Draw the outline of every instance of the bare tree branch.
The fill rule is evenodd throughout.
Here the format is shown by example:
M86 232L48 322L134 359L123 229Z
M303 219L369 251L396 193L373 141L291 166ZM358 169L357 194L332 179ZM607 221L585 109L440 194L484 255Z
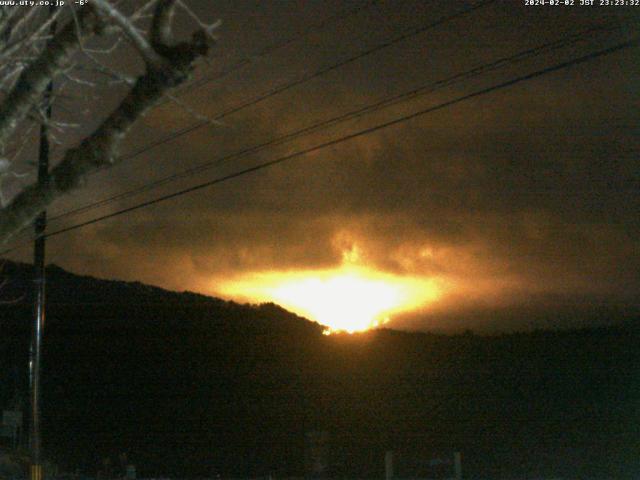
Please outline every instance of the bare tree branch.
M113 20L116 25L120 28L133 44L143 57L147 64L155 65L159 68L164 60L152 47L148 41L138 30L128 18L124 16L121 12L105 0L93 0L93 4L104 14Z
M121 29L131 41L145 62L146 71L136 78L131 89L121 102L101 124L76 147L66 151L61 161L52 169L47 184L34 184L24 189L0 210L0 243L5 243L21 230L29 226L38 214L55 199L81 185L89 173L112 165L117 161L120 146L133 124L172 90L189 78L197 59L206 56L212 44L210 32L205 28L199 28L188 42L173 43L172 22L175 0L153 0L146 5L154 7L149 40L145 39L131 23L130 19L121 14L113 5L105 0L94 0L93 4L101 13L85 8L78 17L79 32L72 20L54 37L49 48L42 52L36 60L25 68L13 90L0 106L0 146L5 143L20 121L27 117L30 109L41 97L49 80L59 73L64 73L64 62L73 50L79 48L83 35L104 33L115 28Z
M171 29L173 16L175 12L176 0L159 0L156 4L152 21L150 36L151 38L151 43L156 50L161 50L166 47L167 47L173 42L173 38Z
M50 80L60 72L69 56L77 47L79 39L74 24L68 23L51 41L49 47L42 52L21 74L13 88L0 106L0 146L5 145L9 137L35 104L39 102ZM104 27L98 16L94 14L92 9L83 9L80 18L80 26L84 35L99 33Z

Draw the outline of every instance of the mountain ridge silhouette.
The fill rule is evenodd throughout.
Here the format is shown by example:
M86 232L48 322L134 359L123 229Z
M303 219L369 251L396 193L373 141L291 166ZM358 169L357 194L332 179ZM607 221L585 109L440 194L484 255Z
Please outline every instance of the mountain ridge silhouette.
M209 477L216 474L239 477L302 475L307 471L308 432L328 432L328 477L383 478L385 450L395 451L399 477L437 476L428 461L461 450L464 471L474 478L490 478L555 475L570 478L636 478L640 468L638 421L640 398L640 334L636 322L565 331L537 331L497 335L413 333L384 329L358 334L322 335L323 327L272 304L245 305L196 294L172 292L138 283L78 276L54 266L48 268L48 304L44 343L43 384L43 430L45 455L64 469L96 473L107 456L113 460L125 451L141 476ZM18 391L26 407L28 347L31 318L29 265L4 262L2 277L9 279L0 290L0 376L0 406L5 408Z

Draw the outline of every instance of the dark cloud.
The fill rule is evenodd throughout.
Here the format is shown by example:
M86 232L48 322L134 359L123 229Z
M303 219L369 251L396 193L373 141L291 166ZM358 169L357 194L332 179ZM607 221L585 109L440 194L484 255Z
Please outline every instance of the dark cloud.
M248 272L317 269L341 265L343 251L356 245L368 266L401 275L447 278L455 286L440 308L398 317L393 325L409 328L473 327L488 328L576 324L575 318L596 318L603 310L637 306L640 287L638 252L639 171L638 52L635 48L529 81L214 187L50 241L51 260L83 273L139 280L172 288L215 292L215 281ZM491 8L384 51L227 118L222 126L202 129L152 151L113 172L95 177L91 192L80 193L57 206L61 210L93 198L101 198L236 151L415 86L420 82L434 81L515 52L610 20L629 25L635 21L629 9L529 9L498 1ZM445 2L427 12L424 2L395 3L364 12L333 28L332 34L311 33L307 46L292 44L280 55L257 60L253 67L186 95L183 100L209 117L299 75L389 36L401 29L410 30L431 15L452 11L467 3ZM410 102L246 158L236 159L158 190L158 195L353 132L401 114L419 110L535 69L613 44L625 33L598 33L573 46L451 86ZM299 25L333 11L331 1L322 9L319 1L298 10L273 4L273 11L262 2L222 2L216 14L225 20L218 63L228 66L244 52L296 32ZM131 141L131 149L194 121L170 104L150 114ZM345 43L364 23L371 29L351 44Z

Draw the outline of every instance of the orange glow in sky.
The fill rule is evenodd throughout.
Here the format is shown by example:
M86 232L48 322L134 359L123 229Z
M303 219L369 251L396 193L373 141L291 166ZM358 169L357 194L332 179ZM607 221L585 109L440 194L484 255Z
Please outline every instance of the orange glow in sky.
M343 331L351 332L362 331L382 325L387 322L393 313L414 310L437 300L441 296L442 288L437 280L400 276L376 271L363 266L354 265L350 262L346 262L340 267L335 269L286 272L259 272L224 282L217 287L220 294L234 298L243 298L255 302L273 302L328 327L328 332Z

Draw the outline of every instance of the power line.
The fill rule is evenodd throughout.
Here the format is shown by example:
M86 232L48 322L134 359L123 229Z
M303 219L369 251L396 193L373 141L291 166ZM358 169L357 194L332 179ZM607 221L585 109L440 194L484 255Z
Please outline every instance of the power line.
M610 29L603 26L587 29L564 37L560 39L537 46L454 75L441 80L424 85L400 94L388 97L369 105L296 130L254 146L240 150L197 166L165 177L111 197L76 208L52 217L51 221L89 211L99 207L149 191L171 182L188 177L219 165L228 160L240 158L256 153L271 146L278 145L333 125L360 117L378 110L410 100L456 83L538 55L556 50L579 41L599 31L611 31L617 28Z
M224 111L212 119L213 122L221 120L226 117L248 108L279 94L347 65L415 36L419 35L433 28L440 26L491 4L497 0L483 0L465 9L443 17L435 21L399 35L393 38L340 61L294 80L276 87L251 99ZM211 121L200 121L171 133L138 149L119 157L119 162L136 157L156 147L171 141L179 137L211 124Z
M576 65L628 48L638 45L640 39L634 38L631 40L566 61L496 84L419 111L370 127L348 135L344 136L268 161L247 168L194 186L122 209L102 216L45 234L45 238L51 237L106 220L112 218L205 188L286 162L292 159L352 140L381 130L452 106L502 89L523 82ZM0 255L4 255L19 248L21 244L0 253Z
M270 55L279 50L294 43L307 36L313 31L317 31L322 29L331 23L341 21L351 16L366 10L375 5L380 0L369 0L360 6L345 10L329 16L317 23L307 26L302 32L283 40L274 43L252 54L247 55L241 60L237 62L230 67L217 74L192 81L183 87L178 89L173 95L178 96L183 95L205 84L224 79L231 74L238 71L247 66L251 65L257 59ZM171 100L165 99L152 108L156 108L170 101ZM10 149L6 155L10 155L16 152L16 149ZM128 155L120 158L123 159L130 158Z
M194 89L211 82L219 80L229 75L254 62L255 59L270 55L276 51L286 47L307 36L310 32L321 29L334 21L339 22L351 16L366 10L376 4L379 0L369 0L363 5L334 14L317 23L307 27L299 34L266 47L252 55L244 58L219 74L199 79L192 82L183 89L180 90L180 94L186 93L190 90Z
M285 91L307 82L372 54L423 33L431 29L457 19L495 2L497 0L482 0L467 8L446 16L442 17L435 21L409 31L345 59L307 75L279 86L260 95L251 100L231 108L216 116L212 121L217 121L263 101ZM173 132L166 136L134 151L119 157L117 164L140 155L152 149L212 123L208 120L199 122ZM364 6L346 12L344 16L348 15L369 7L376 2L372 1ZM320 23L325 26L328 20ZM51 218L53 221L61 216ZM89 174L96 174L98 170ZM287 41L282 43L291 43Z
M409 31L345 59L307 75L275 88L244 103L231 108L216 116L212 121L218 121L232 114L254 105L285 91L312 80L329 72L335 70L372 54L401 42L466 15L495 2L497 0L482 0L467 8L446 16L442 17L435 21ZM210 121L201 121L173 132L166 136L134 151L119 157L117 164L140 155L152 149L210 124ZM318 25L324 26L332 19L345 17L372 6L378 0L373 0L364 6L350 10L341 15L330 17ZM282 42L282 45L291 43L293 40ZM277 45L267 50L273 51ZM57 216L49 220L54 220L61 217ZM98 173L95 171L90 174Z

